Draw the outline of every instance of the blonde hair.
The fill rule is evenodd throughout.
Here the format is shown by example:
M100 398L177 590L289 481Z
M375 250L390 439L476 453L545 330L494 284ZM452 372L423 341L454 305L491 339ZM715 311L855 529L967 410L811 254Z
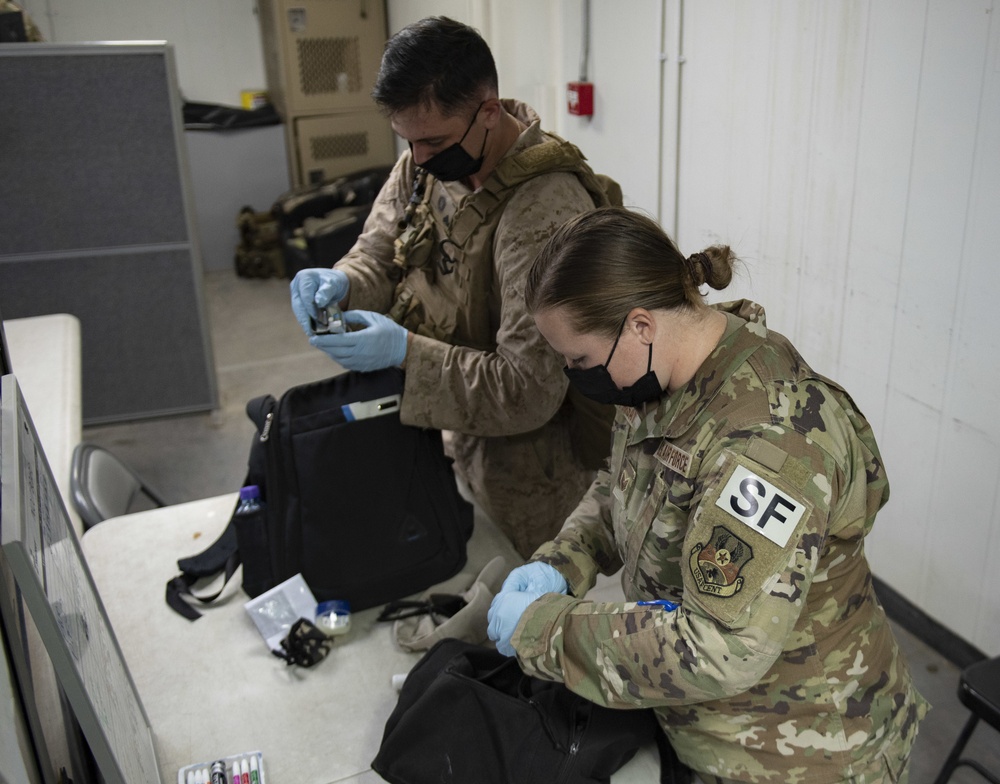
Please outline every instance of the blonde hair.
M580 214L563 224L546 242L529 271L526 288L526 303L530 314L558 306L566 310L572 327L578 332L615 336L630 311L637 306L651 310L703 307L704 298L699 289L704 284L720 291L731 283L736 257L727 245L714 245L685 258L658 224L652 219L622 207L606 207Z

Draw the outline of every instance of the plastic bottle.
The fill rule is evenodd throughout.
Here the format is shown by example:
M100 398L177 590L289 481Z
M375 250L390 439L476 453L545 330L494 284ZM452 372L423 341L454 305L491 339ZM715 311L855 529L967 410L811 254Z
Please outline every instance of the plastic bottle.
M249 515L259 511L264 507L260 497L260 488L256 485L249 485L240 489L239 502L235 514L238 515Z

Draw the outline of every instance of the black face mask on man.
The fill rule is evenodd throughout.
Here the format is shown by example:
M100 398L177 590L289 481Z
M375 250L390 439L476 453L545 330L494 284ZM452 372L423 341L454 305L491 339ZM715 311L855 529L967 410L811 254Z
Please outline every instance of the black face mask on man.
M482 106L481 102L461 139L433 156L418 166L437 179L443 181L455 181L471 176L480 170L484 161L485 146L489 128L486 129L480 154L478 158L474 158L460 145L471 129Z
M569 380L580 393L598 403L635 407L662 396L663 392L658 379L651 367L652 359L652 343L650 343L646 373L632 385L619 389L607 369L618 345L622 333L620 330L607 360L604 364L585 369L565 367L564 371Z

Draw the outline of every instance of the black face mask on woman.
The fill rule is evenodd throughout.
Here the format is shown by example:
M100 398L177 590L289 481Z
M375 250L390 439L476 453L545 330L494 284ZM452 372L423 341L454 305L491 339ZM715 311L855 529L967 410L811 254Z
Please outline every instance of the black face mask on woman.
M443 181L456 181L472 175L479 171L484 161L485 144L488 133L487 128L479 158L474 158L460 145L474 124L480 108L484 104L480 103L468 127L460 140L434 155L419 166L437 179Z
M662 396L663 392L656 374L651 370L652 354L652 344L649 345L649 355L646 373L630 386L619 389L607 369L622 334L620 330L607 360L604 364L585 369L565 367L564 371L569 380L580 393L598 403L635 407Z

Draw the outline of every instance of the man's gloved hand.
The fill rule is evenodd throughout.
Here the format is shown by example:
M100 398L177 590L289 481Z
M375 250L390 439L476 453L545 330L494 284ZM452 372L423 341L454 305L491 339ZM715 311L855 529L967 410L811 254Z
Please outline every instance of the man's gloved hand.
M319 308L323 308L332 302L337 304L346 297L349 291L349 280L343 271L323 268L301 269L290 282L291 302L293 311L297 320L308 337L313 334L309 318L315 318Z
M548 563L535 561L513 569L504 582L501 588L501 592L508 590L525 591L538 591L542 593L553 593L568 594L567 582L561 573Z
M511 638L523 613L530 604L545 593L540 591L522 591L502 589L494 598L487 615L488 625L487 633L489 638L496 643L497 650L504 655L509 657L515 655L515 651L511 644Z
M488 613L488 637L496 643L498 651L508 656L513 656L515 652L510 642L511 638L524 611L534 600L547 593L568 594L568 586L564 577L552 566L543 562L532 562L516 568L510 572L492 603Z
M364 325L363 329L336 334L312 335L308 341L311 345L320 349L348 370L368 372L402 364L407 348L408 330L386 316L375 312L360 310L349 310L344 313L345 324Z

